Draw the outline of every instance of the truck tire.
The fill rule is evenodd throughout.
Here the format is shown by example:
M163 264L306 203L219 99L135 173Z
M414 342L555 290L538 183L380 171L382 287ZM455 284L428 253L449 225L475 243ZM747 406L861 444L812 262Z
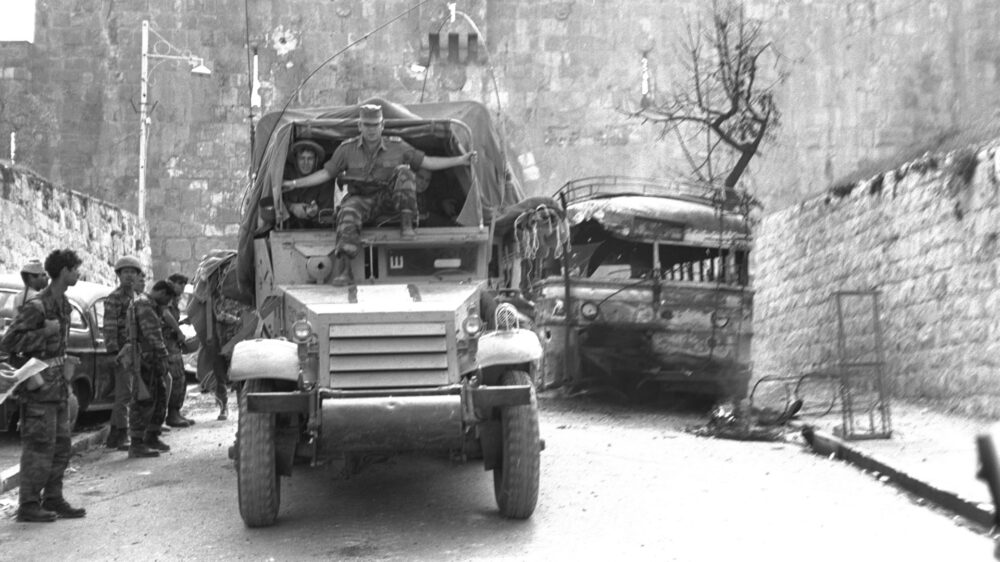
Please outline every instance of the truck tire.
M540 462L540 443L537 402L533 385L530 404L521 406L511 406L499 408L502 430L502 451L498 465L493 471L495 497L501 513L504 517L516 519L526 519L532 515L537 503L539 484ZM500 380L500 385L517 385L532 384L530 377L522 371L510 370L503 374Z
M280 503L280 476L277 470L275 447L276 435L274 414L248 413L245 397L247 393L266 392L271 389L271 383L263 380L249 380L242 386L239 403L237 470L239 506L241 516L247 527L261 527L273 525L276 520Z

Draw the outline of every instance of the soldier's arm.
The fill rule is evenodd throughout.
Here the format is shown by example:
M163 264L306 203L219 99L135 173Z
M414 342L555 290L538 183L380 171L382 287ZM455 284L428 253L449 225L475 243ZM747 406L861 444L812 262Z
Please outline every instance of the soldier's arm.
M421 168L433 171L436 170L441 170L458 166L462 166L469 165L476 156L476 151L471 151L463 155L451 157L445 157L425 156L421 163Z
M180 327L176 317L173 312L169 309L165 308L162 312L162 319L165 326L178 333L180 333Z
M137 306L136 309L137 318L142 336L158 358L164 358L168 356L161 327L161 319L152 306Z
M24 354L44 351L47 337L52 334L52 327L46 323L44 314L40 307L29 302L20 309L12 324L3 338L3 352Z
M285 191L295 189L315 186L330 181L333 177L329 171L324 168L302 178L290 180L283 180L282 185Z
M111 353L116 353L119 351L118 338L118 318L121 306L116 298L112 297L105 300L104 311L104 320L102 333L107 351Z

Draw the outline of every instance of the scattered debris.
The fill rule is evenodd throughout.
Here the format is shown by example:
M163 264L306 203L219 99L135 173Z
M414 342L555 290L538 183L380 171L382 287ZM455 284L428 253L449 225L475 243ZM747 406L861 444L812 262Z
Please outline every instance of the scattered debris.
M744 401L737 403L727 402L715 406L711 412L708 423L704 426L694 426L686 428L688 432L700 436L749 441L783 441L788 430L787 422L793 419L802 406L802 400L797 400L782 412L766 408L749 408Z

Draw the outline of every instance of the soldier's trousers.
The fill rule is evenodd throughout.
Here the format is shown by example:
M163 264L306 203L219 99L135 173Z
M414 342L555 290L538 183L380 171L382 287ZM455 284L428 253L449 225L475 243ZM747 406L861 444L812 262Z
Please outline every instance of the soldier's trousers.
M169 391L168 410L180 410L183 406L186 396L186 384L183 360L182 354L171 354L168 359L169 363L170 386Z
M27 400L22 402L20 424L22 448L20 464L21 471L20 478L19 503L23 504L41 501L45 498L54 499L63 498L63 477L71 456L71 433L67 400L52 402L39 402Z
M230 357L225 356L220 353L216 353L213 363L213 374L215 382L215 396L216 404L222 407L226 407L228 403L229 384L230 382L228 373L231 361Z
M164 360L142 358L138 375L148 390L148 396L142 396L141 387L138 380L133 380L129 417L129 435L134 439L141 439L147 436L160 435L166 416L167 392L167 379L169 375L165 369Z
M114 399L111 414L110 424L111 428L125 430L128 426L128 406L131 399L132 373L130 369L127 369L116 363L114 365L113 383L114 385Z
M416 175L408 165L397 166L387 189L382 189L370 194L349 193L343 200L337 212L337 234L336 251L338 255L355 256L360 248L360 230L363 223L370 221L382 214L400 211L411 211L417 216Z

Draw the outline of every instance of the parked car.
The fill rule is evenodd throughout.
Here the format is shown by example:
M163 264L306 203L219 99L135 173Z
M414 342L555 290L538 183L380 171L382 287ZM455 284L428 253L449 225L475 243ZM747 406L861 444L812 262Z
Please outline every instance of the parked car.
M105 299L114 288L91 282L80 281L66 291L72 308L70 330L67 354L80 360L72 376L71 385L81 412L111 409L113 401L113 358L105 349L101 328L103 324L103 307ZM14 306L14 296L23 289L22 279L16 274L0 274L0 337L6 331L16 314ZM12 397L0 405L0 432L16 427L19 409L16 398Z

